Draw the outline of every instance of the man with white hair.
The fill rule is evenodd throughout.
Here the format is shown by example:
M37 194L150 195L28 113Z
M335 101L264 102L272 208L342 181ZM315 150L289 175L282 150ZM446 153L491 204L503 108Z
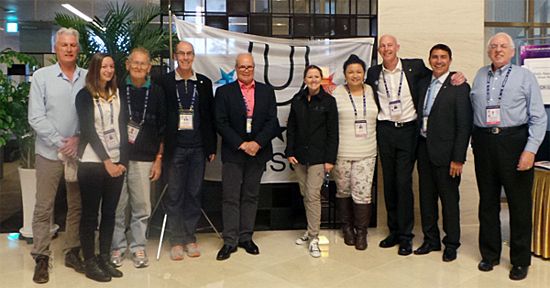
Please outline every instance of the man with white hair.
M50 247L52 236L50 232L50 220L53 216L56 194L60 180L64 173L64 163L60 159L76 158L79 139L78 132L79 128L75 105L75 95L85 86L85 78L87 71L77 66L76 62L79 54L79 33L71 28L61 28L56 32L55 51L58 62L53 65L39 69L34 73L29 96L28 120L36 135L35 147L36 155L36 162L37 192L32 225L34 245L31 254L36 262L33 281L37 283L45 283L49 281L48 268L49 258L51 254ZM83 274L83 264L79 254L80 250L79 229L81 205L80 194L77 182L67 182L67 213L64 240L65 266L72 268Z
M535 155L545 135L547 117L542 100L539 86L533 74L526 69L510 63L515 51L513 39L507 33L497 33L488 41L487 52L492 63L481 68L477 73L471 91L471 99L474 113L472 143L475 160L475 170L480 199L479 206L479 245L482 259L478 266L479 271L491 271L495 265L499 265L501 249L501 232L499 219L501 187L504 187L508 204L510 217L510 261L513 266L508 277L513 280L520 280L526 278L531 259L531 214L532 204L531 193L534 175L533 167Z

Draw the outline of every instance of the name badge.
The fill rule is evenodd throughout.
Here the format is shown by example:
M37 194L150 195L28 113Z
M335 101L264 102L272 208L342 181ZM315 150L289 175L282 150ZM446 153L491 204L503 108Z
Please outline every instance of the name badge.
M423 116L422 122L422 126L421 128L423 133L426 134L427 134L428 124L428 116Z
M496 105L497 106L487 106L486 109L486 124L489 125L498 125L501 123L500 110L500 106Z
M187 110L183 110L185 111L180 111L179 118L179 130L193 130L193 111Z
M137 138L140 131L140 126L136 123L132 121L130 122L129 122L127 126L128 134L128 142L132 144L134 144Z
M119 142L118 138L114 129L110 129L103 132L105 142L107 150L111 151L119 148Z
M251 117L247 117L246 122L246 133L248 133L248 134L252 132L252 119Z
M356 120L355 123L355 137L358 138L366 138L367 136L367 121L365 120Z
M389 102L390 114L391 119L394 121L398 121L401 119L402 111L402 105L400 100L396 100Z

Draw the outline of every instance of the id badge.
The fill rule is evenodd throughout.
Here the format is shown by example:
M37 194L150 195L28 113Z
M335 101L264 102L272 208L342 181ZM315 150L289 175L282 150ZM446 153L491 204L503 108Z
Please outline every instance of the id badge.
M246 133L250 134L252 131L252 119L251 117L247 117L246 122Z
M134 144L137 138L140 131L140 126L134 122L133 121L129 123L127 128L128 130L128 142L132 144Z
M180 111L179 118L179 130L193 130L193 112L188 110L184 110L186 111Z
M118 138L114 129L110 129L105 131L104 132L104 137L107 150L111 151L119 148L119 142Z
M355 137L358 138L366 138L367 134L367 124L366 120L356 120L355 123Z
M422 128L421 128L423 133L427 133L428 125L428 116L423 116L422 123Z
M489 125L499 125L501 121L500 112L500 106L496 105L498 106L487 106L486 109L486 124Z
M395 121L399 121L401 119L402 111L402 107L401 102L400 100L396 100L394 101L390 101L389 103L390 113L391 119Z

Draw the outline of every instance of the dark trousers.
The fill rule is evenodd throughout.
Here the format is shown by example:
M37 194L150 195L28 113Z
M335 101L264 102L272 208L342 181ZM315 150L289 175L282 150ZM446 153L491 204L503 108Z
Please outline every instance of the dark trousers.
M181 244L187 244L196 242L195 232L201 216L202 198L201 187L203 182L205 165L205 156L202 148L188 148L176 147L171 160L169 171L168 189L164 201L168 216L167 222L171 235L170 241L172 245Z
M499 260L501 252L501 232L499 215L500 211L500 203L501 187L504 187L509 209L510 227L510 259L512 265L530 265L531 258L532 202L531 196L534 174L534 170L522 171L516 170L519 159L527 141L529 129L525 126L522 130L505 130L499 135L493 135L479 129L474 129L472 137L472 143L475 160L475 170L480 199L479 206L479 220L480 224L479 239L479 244L481 255L484 260L491 261Z
M402 127L395 127L391 121L378 121L377 126L377 138L380 156L383 172L384 194L387 213L387 223L391 234L398 237L402 240L409 240L413 238L412 230L414 225L412 179L412 173L416 156L417 126L416 122Z
M249 158L243 163L233 163L227 162L222 165L222 178L223 200L222 212L223 216L223 233L224 243L232 246L236 246L238 242L251 241L253 232L258 204L260 184L261 178L265 168L265 163L259 163L253 158Z
M101 205L101 221L99 225L99 248L100 254L105 254L109 255L114 229L116 209L121 192L124 176L115 177L111 177L105 169L103 163L86 163L79 163L78 178L82 202L82 210L80 226L80 238L83 255L85 260L92 259L95 255L95 231L98 226L98 214L99 208Z
M429 158L426 141L424 137L419 137L417 167L419 175L419 196L421 216L422 229L424 236L424 241L435 246L440 246L440 235L438 225L438 198L441 199L443 221L443 229L446 234L442 241L446 247L457 249L460 245L460 225L459 192L460 176L454 178L449 175L450 165L442 166L437 166L432 163Z

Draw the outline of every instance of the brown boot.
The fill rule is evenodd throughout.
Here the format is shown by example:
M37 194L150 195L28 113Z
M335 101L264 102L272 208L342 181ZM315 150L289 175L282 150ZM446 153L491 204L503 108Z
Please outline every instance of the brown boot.
M344 243L349 246L355 246L355 232L353 226L353 211L352 213L353 205L353 201L351 197L346 198L336 198L337 202L337 207L342 225L342 231L344 239Z
M368 247L367 238L367 231L368 225L370 221L372 210L372 204L357 204L353 204L354 219L354 223L356 231L357 231L355 241L355 248L358 250L364 250Z

